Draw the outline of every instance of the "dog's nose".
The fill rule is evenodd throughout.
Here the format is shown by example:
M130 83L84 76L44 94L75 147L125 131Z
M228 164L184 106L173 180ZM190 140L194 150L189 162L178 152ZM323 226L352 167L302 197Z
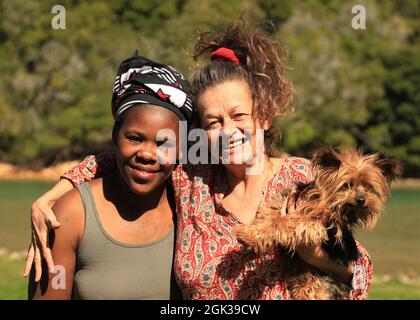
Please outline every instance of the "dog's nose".
M363 205L365 201L364 195L362 194L357 194L356 199L357 204L359 205Z

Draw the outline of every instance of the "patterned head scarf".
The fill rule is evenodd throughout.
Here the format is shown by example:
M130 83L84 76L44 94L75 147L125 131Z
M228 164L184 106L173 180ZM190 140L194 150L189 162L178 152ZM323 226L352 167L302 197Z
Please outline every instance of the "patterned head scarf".
M160 64L138 55L137 49L133 56L123 61L119 67L113 91L112 102L112 115L116 118L131 107L137 104L151 104L161 106L174 112L181 120L186 120L189 127L192 121L193 112L191 99L186 92L188 84L183 75L171 66Z

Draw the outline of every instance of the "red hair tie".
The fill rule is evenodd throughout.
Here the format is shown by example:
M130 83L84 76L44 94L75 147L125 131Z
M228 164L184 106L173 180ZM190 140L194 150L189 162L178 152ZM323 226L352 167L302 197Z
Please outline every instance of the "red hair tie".
M236 64L240 64L239 60L235 54L233 50L224 47L220 47L211 54L210 59L212 61L216 61L227 60L232 62Z

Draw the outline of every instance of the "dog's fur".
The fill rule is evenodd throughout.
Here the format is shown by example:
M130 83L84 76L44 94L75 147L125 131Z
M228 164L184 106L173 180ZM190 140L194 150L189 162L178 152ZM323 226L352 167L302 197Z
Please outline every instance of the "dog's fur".
M345 299L349 297L350 287L333 277L322 273L302 260L295 252L300 245L312 247L322 247L332 259L347 266L358 259L358 251L353 235L354 228L358 227L369 229L374 227L389 195L390 183L401 174L401 168L395 160L385 159L378 154L364 155L357 151L351 150L339 151L328 147L315 152L312 163L315 171L315 180L307 185L299 184L296 189L296 208L286 215L280 214L280 209L290 190L286 190L275 199L270 208L259 211L255 220L248 225L238 225L235 229L239 241L253 248L256 253L260 254L277 249L282 276L286 283L293 299Z

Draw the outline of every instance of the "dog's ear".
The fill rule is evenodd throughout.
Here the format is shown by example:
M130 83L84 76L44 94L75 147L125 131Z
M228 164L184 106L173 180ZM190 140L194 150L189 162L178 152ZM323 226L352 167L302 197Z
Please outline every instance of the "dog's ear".
M379 154L377 160L375 161L375 165L377 165L387 179L389 183L390 183L400 177L402 173L402 168L398 162L399 161L397 161L393 159L388 159L383 156L383 155Z
M334 150L333 148L327 147L326 148L322 148L315 151L314 155L312 160L313 164L318 165L325 168L332 168L336 169L337 168L341 165L341 161L338 158L338 151Z

